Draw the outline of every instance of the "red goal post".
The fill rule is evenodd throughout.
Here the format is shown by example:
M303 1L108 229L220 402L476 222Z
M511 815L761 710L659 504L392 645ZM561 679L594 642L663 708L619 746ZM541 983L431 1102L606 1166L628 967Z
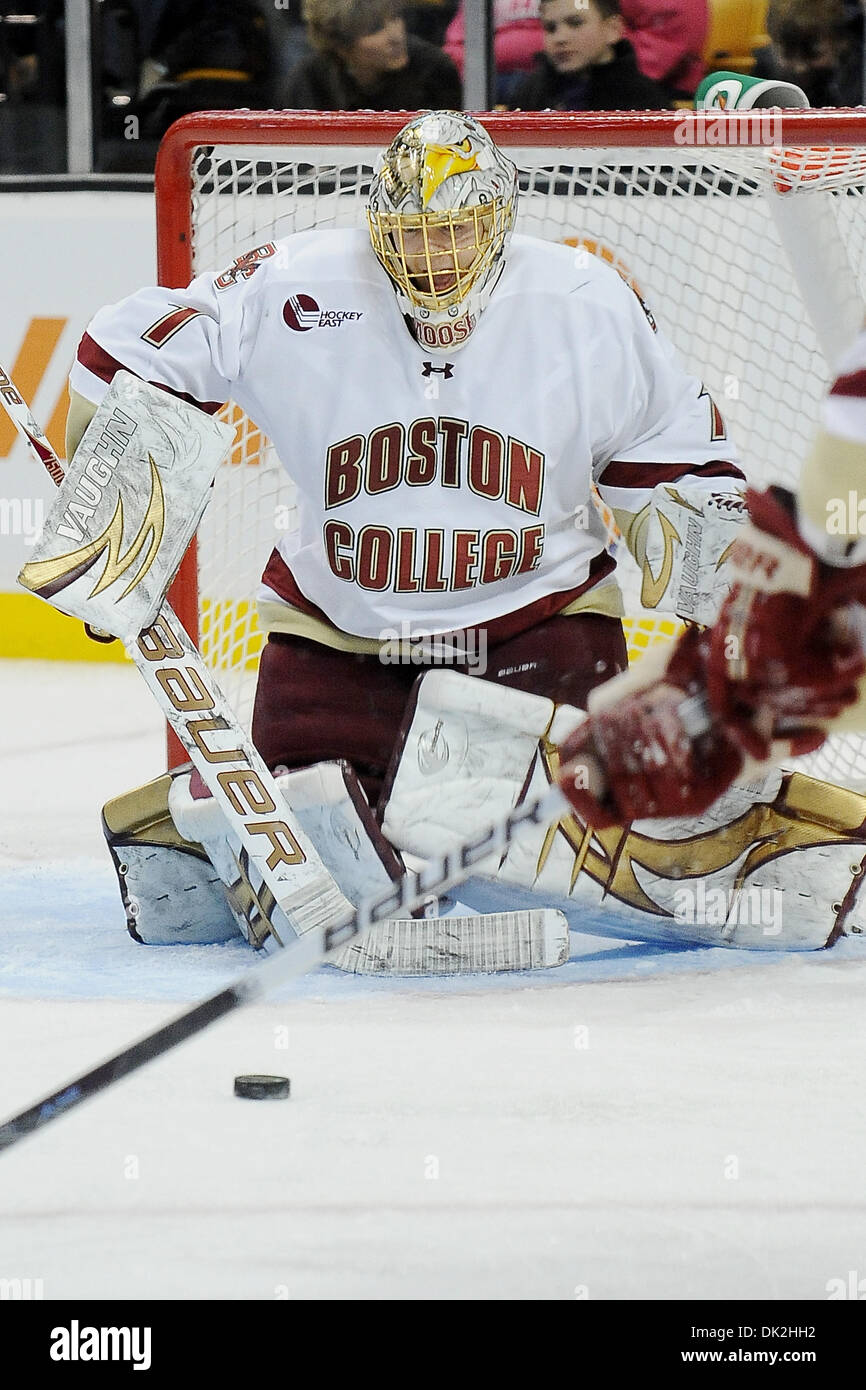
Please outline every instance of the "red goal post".
M574 244L577 253L602 255L637 287L690 369L700 375L726 418L748 474L758 482L793 481L808 443L831 371L829 360L861 317L866 295L866 110L738 113L499 113L480 116L491 134L522 168L518 229ZM243 251L295 229L361 222L373 158L408 120L411 113L215 112L186 116L167 133L155 168L159 283L179 288L204 269L221 270ZM273 519L285 479L267 444L247 421L238 420L238 445L171 592L173 606L243 718L248 720L255 656L261 641L249 600L274 539ZM641 610L632 585L626 589L630 654L675 632L675 618ZM866 783L866 743L848 738L830 755L819 754L816 773ZM243 499L243 533L229 529Z

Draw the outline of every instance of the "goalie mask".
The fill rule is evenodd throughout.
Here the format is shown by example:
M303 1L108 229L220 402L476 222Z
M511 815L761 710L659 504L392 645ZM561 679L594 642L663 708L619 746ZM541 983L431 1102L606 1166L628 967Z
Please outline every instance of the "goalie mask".
M514 224L517 196L517 167L499 150L482 126L470 117L451 112L432 112L418 117L405 126L385 152L371 186L367 215L373 250L395 287L399 305L418 343L431 352L452 353L467 341L505 266L504 253Z

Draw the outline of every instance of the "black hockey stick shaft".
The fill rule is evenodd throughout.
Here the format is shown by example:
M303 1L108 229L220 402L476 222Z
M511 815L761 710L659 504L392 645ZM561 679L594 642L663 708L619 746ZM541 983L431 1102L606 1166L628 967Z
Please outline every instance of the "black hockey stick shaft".
M205 1000L184 1014L69 1083L0 1126L0 1151L65 1113L186 1040L237 1007L241 1000L236 989L232 986Z
M300 976L367 931L375 923L422 905L430 896L437 895L469 878L480 861L505 851L523 824L546 824L568 811L568 804L558 786L549 786L543 794L519 805L499 824L491 826L417 875L406 875L382 894L361 904L354 918L340 926L314 929L288 944L223 989L65 1085L0 1125L0 1152L103 1091L142 1066L178 1046L230 1012L256 1000L287 979Z

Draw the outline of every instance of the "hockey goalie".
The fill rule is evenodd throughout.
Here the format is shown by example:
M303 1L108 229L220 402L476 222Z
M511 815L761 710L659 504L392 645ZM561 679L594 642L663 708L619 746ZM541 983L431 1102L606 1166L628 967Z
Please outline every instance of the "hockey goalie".
M477 120L440 111L412 119L384 153L370 188L366 230L307 231L246 251L179 290L148 288L95 314L70 375L69 457L120 367L212 414L231 396L271 439L298 492L299 522L267 559L257 600L267 640L258 676L252 738L327 868L353 903L403 868L456 847L547 783L562 779L575 813L524 835L461 888L461 932L494 935L461 959L507 967L564 960L562 941L551 956L521 956L508 925L539 908L555 909L564 925L619 937L769 949L815 949L859 930L866 799L767 762L778 735L796 752L819 740L813 720L834 718L850 698L861 660L834 616L858 570L846 552L837 571L776 495L763 499L746 533L745 478L720 413L702 383L684 371L646 306L610 267L569 247L513 234L518 198L517 170ZM107 805L103 822L133 934L143 943L219 941L239 932L257 946L255 903L226 852L219 809L187 767ZM642 603L690 624L657 686L586 718L595 691L627 670L620 592L598 497L611 514L642 575ZM742 570L757 529L785 552L764 621ZM388 923L342 961L395 960ZM413 924L403 957L447 936L447 915ZM821 610L789 665L774 646L816 607ZM714 911L682 911L682 888L701 883ZM748 907L770 893L784 904L769 920ZM343 315L304 319L309 302ZM743 637L741 656L729 657L727 636Z

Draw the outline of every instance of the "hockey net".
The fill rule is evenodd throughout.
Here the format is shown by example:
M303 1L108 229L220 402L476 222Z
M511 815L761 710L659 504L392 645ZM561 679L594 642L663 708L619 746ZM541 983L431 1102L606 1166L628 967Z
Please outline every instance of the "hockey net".
M496 115L484 122L521 169L518 231L573 245L576 255L601 255L640 292L689 369L701 378L720 409L751 481L794 483L815 428L833 357L862 321L866 270L866 112L762 113L745 118L653 113L638 116ZM163 144L156 172L160 283L179 287L205 269L222 270L244 251L301 229L363 225L366 195L376 156L409 117L320 113L202 113L178 123ZM237 428L236 442L173 592L174 604L242 720L249 722L261 638L252 597L272 545L294 521L293 487L268 441L231 403L225 411ZM621 564L631 659L680 630L675 616L642 610L628 557ZM866 738L835 738L809 762L814 775L866 786Z

